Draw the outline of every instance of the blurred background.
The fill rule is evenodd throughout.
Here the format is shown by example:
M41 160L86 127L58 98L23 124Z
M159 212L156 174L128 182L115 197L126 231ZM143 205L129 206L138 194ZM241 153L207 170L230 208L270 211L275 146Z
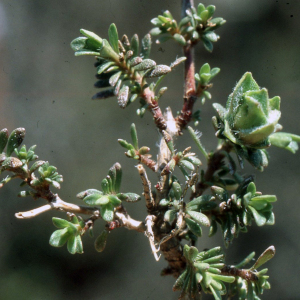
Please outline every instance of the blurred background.
M89 188L100 188L100 183L113 163L120 162L123 167L123 190L142 194L142 186L134 162L123 155L124 151L117 142L117 138L130 139L129 129L132 122L136 124L141 145L150 146L155 156L158 136L149 113L142 120L134 113L139 106L136 102L124 111L119 108L114 98L103 101L89 100L96 91L93 86L95 79L92 57L75 57L68 44L79 35L80 27L94 32L107 39L107 30L111 22L116 23L120 35L125 33L131 37L135 32L141 37L151 29L150 20L167 8L179 20L181 0L78 1L5 0L0 2L0 74L1 128L7 127L10 131L18 127L25 127L27 132L25 143L27 147L37 144L36 152L41 160L48 160L65 177L59 196L66 201L81 203L75 197L77 193ZM160 277L160 270L167 265L162 258L157 264L150 250L148 240L141 234L123 229L112 231L108 239L107 247L103 253L97 253L93 248L93 239L83 236L84 254L74 256L68 253L66 248L53 248L48 243L50 235L55 229L51 220L52 216L65 217L64 213L50 212L28 220L17 220L13 213L29 210L44 204L42 199L35 201L29 198L17 198L20 182L11 182L1 190L0 265L0 297L7 300L44 299L105 299L177 299L178 295L170 290L175 280L170 277ZM202 106L198 102L196 108L201 108L202 121L198 127L203 133L203 142L207 150L215 149L217 141L210 121L213 114L211 103L218 102L224 105L235 84L246 71L251 71L259 85L268 88L270 97L281 96L282 117L280 122L284 127L284 131L300 134L299 117L300 41L299 37L300 19L300 2L285 0L242 0L211 0L203 3L217 5L215 16L225 18L228 22L216 32L222 37L215 45L212 55L205 51L202 45L198 45L195 53L197 70L207 61L213 67L221 67L221 73L213 80L212 101ZM275 258L268 265L272 289L264 293L262 299L299 299L300 289L297 277L300 271L299 208L300 151L295 155L281 149L270 148L271 161L269 167L262 173L257 172L247 165L242 174L256 173L257 189L265 194L276 194L279 200L274 206L276 225L259 228L254 225L249 228L249 233L240 235L227 250L229 264L238 262L254 250L258 255L273 243L277 251ZM168 77L163 84L169 88L160 103L163 109L171 104L174 113L181 108L183 89L182 85L183 69L180 65ZM160 64L169 64L181 55L181 49L171 42L159 46L153 45L151 57ZM198 241L199 250L223 244L220 233L209 239L205 230L203 237ZM128 211L135 219L143 219L146 212L143 202L126 206ZM189 145L194 146L189 136L185 134L177 143L176 148L182 150ZM99 221L94 228L96 237L102 230L105 222ZM158 179L148 172L153 184Z

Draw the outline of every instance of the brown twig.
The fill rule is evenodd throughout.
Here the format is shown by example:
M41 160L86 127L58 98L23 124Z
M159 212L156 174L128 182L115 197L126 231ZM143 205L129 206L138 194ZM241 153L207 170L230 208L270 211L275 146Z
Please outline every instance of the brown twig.
M189 123L192 117L193 107L195 102L197 98L196 92L196 88L194 74L195 76L194 55L193 44L189 44L183 47L184 56L186 57L184 69L184 102L183 106L179 115L176 119L177 124L181 130ZM194 0L182 0L182 18L186 16L186 10L190 8L190 7L194 5Z
M145 88L147 89L144 89L142 96L148 105L148 108L151 113L152 113L154 120L155 123L157 127L160 131L165 130L167 127L166 121L160 108L157 101L154 99L155 95L153 91L150 90L150 88Z
M140 163L137 167L138 171L142 181L143 187L143 191L144 198L145 196L147 210L149 211L153 208L155 204L151 190L151 183L148 179L147 173L146 172L144 168Z
M236 276L240 277L245 280L248 281L254 282L258 280L258 279L257 275L253 271L245 269L239 269L233 266L227 265L221 269L221 273L222 275L231 276Z

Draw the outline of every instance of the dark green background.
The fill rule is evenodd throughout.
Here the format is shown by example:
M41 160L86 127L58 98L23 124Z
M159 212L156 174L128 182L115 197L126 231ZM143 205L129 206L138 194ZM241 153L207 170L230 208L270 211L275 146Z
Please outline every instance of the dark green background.
M169 9L177 19L180 14L180 1L137 0L81 1L4 0L0 2L0 39L1 128L7 127L10 131L17 127L25 127L28 132L24 143L28 146L38 144L36 151L40 158L57 166L65 181L59 194L64 200L79 203L75 195L86 188L98 188L109 167L117 160L123 165L123 191L142 192L140 180L133 161L126 158L117 142L117 138L129 139L129 127L132 122L136 122L140 143L151 147L155 157L158 135L149 113L141 120L135 114L137 102L124 111L119 108L115 99L104 101L92 101L94 77L93 58L87 57L75 58L69 46L70 41L78 36L80 27L93 31L106 38L109 24L115 22L121 35L138 33L141 37L151 29L150 19L158 15L162 9ZM16 197L19 182L12 182L1 190L0 265L0 297L8 300L21 299L105 299L177 299L178 295L171 291L174 279L159 277L160 270L166 265L163 259L156 263L151 253L147 240L143 235L123 229L112 231L105 252L100 254L93 249L93 239L83 238L85 254L70 256L65 247L61 249L53 248L47 243L54 228L51 216L65 216L54 211L29 220L19 220L14 217L15 212L28 210L43 204L43 200ZM213 54L206 53L200 44L196 49L196 69L208 61L212 67L221 67L221 73L214 79L213 102L224 104L235 84L246 71L251 71L260 86L268 88L270 97L280 95L282 99L282 117L280 121L285 131L300 134L299 123L299 91L300 47L299 36L300 1L283 0L217 0L203 3L217 5L216 15L225 18L228 22L217 31L221 36L220 41L214 44ZM252 251L259 254L270 245L275 244L277 251L275 258L268 264L272 289L263 295L262 299L299 299L300 287L298 280L300 271L299 210L299 182L300 152L294 155L281 149L272 149L270 166L262 173L256 172L257 188L265 194L276 194L279 200L274 206L276 225L259 228L253 225L247 234L241 234L227 250L229 263L235 263ZM174 112L180 109L182 101L182 65L170 74L165 82L169 89L161 101L162 109L171 104ZM198 127L203 133L203 142L208 150L213 150L217 143L210 121L213 114L211 102L207 102L202 108L202 121ZM152 56L159 64L169 64L182 54L178 46L171 42L160 46L153 45ZM223 244L220 235L209 239L205 230L204 237L199 240L199 250ZM132 216L140 220L146 215L143 202L126 206ZM176 148L182 150L193 143L187 135L177 141ZM101 221L96 223L95 234L100 233L104 225ZM247 165L243 175L254 171ZM151 173L151 179L154 183L156 179Z

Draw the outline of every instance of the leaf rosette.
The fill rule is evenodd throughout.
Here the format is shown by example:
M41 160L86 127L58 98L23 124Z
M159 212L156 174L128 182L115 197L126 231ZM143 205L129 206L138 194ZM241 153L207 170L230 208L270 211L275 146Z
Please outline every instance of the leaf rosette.
M226 108L216 103L213 105L218 114L221 121L224 125L221 132L217 132L217 136L221 134L235 144L251 148L260 149L270 147L269 136L282 128L278 123L281 115L280 108L280 97L276 96L270 99L268 95L268 91L264 88L260 89L250 72L246 72L237 84L232 93L229 97L226 104Z

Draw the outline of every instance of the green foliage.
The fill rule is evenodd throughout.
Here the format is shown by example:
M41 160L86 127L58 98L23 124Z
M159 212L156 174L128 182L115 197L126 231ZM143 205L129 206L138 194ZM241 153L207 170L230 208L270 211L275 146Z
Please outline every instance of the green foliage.
M222 188L214 186L210 189L216 200L220 202L219 206L220 212L215 214L211 221L210 236L214 235L217 230L217 223L220 223L223 233L225 246L228 247L235 237L238 237L239 232L247 232L247 226L250 226L253 219L258 226L269 225L273 225L275 221L274 213L272 211L273 207L271 203L277 201L276 196L272 195L263 195L259 192L256 191L256 185L252 182L246 184L243 182L236 191L236 192L229 197L227 191Z
M103 252L106 246L107 239L109 231L105 229L105 231L104 229L100 235L99 235L95 241L95 249L99 252Z
M226 104L226 109L219 104L215 104L214 107L216 110L221 121L224 125L223 129L218 132L218 136L223 135L232 142L241 146L258 149L270 147L269 136L278 129L278 121L281 115L280 108L280 98L277 96L269 100L267 89L263 88L261 90L253 78L251 73L246 72L237 84L233 91L230 95Z
M168 209L164 215L164 220L171 224L175 221L177 221L181 210L184 214L184 219L186 226L188 230L185 236L186 240L196 240L197 238L202 236L202 231L201 226L210 227L210 221L208 217L202 212L207 211L214 209L218 205L210 200L213 198L209 195L204 195L194 199L188 203L183 207L183 192L179 183L174 181L171 188L167 198L162 199L159 204L164 207L168 207Z
M264 290L271 288L270 283L268 281L269 276L265 274L269 270L266 268L259 271L257 269L268 261L275 256L275 250L274 246L271 246L265 250L260 256L252 267L248 269L243 269L242 272L250 277L251 275L251 280L246 280L239 276L235 282L229 285L229 294L232 296L237 294L239 300L249 300L253 299L260 300L259 295L263 294ZM239 268L243 267L254 257L255 253L253 252L242 262L238 266Z
M213 123L216 130L216 137L232 142L242 167L244 159L248 160L253 166L262 172L269 162L268 152L264 150L273 144L279 147L285 148L294 153L298 148L297 143L300 139L299 136L286 133L276 133L283 128L278 122L281 115L280 108L280 97L277 96L269 99L267 90L264 88L260 89L257 83L253 78L251 73L246 72L237 84L232 93L229 97L226 104L226 108L217 103L212 104L219 116L213 118Z
M269 140L272 146L274 146L285 149L295 154L298 149L298 144L300 141L300 136L294 134L282 132L277 132L270 135Z
M157 65L156 62L148 58L151 50L151 38L148 33L141 41L141 50L138 36L135 34L130 41L125 34L120 41L119 39L117 28L115 24L111 24L108 31L109 41L101 38L95 34L89 31L81 29L80 32L86 37L78 37L71 42L71 46L74 51L76 56L87 55L93 55L97 57L97 62L95 65L97 72L96 76L99 80L95 83L95 87L103 89L92 97L95 99L105 99L113 96L117 96L119 107L124 108L141 96L141 107L137 112L141 117L149 105L143 101L142 95L149 86L146 81L147 78L151 78L162 77L169 73L179 63L173 63L170 67L165 65ZM155 84L151 87L155 88Z
M140 196L134 193L119 193L120 185L121 185L122 173L121 165L119 163L115 163L111 168L107 176L103 179L101 183L102 191L94 189L89 189L78 194L77 193L77 197L83 200L87 205L92 206L100 206L100 211L101 217L107 222L113 221L115 208L121 205L122 201L131 202L135 202L141 200Z
M209 82L220 72L220 68L215 68L211 69L210 64L206 63L200 68L199 73L195 73L195 77L197 84L196 90L199 97L201 94L201 101L203 105L205 103L205 99L211 99L211 95L207 90L213 85Z
M210 52L213 50L213 42L216 42L220 37L214 31L226 22L223 18L212 18L215 11L215 6L211 5L205 7L201 2L197 8L192 7L186 11L186 15L178 24L169 11L164 11L162 15L152 19L151 22L155 27L150 32L151 35L158 36L157 42L160 43L164 42L170 39L173 39L182 46L187 46L196 43L201 40L206 50Z
M224 261L225 256L220 247L213 248L207 251L198 252L197 248L186 245L184 247L183 254L187 261L187 268L177 279L173 287L173 291L182 291L179 299L185 299L182 297L188 296L194 299L200 299L200 291L213 294L215 299L221 299L221 295L226 294L226 287L223 282L232 283L236 278L232 276L225 276L221 274L221 269L225 266Z
M70 221L58 218L52 218L53 223L59 230L54 231L50 238L49 242L51 246L57 247L61 247L67 243L67 247L68 251L72 254L77 254L75 253L83 254L83 248L81 238L82 230L84 226L84 221L80 220L73 214Z
M133 123L132 122L130 130L132 142L132 144L128 143L127 141L122 139L118 139L119 144L127 150L125 153L126 156L130 158L137 159L137 160L141 159L141 156L146 156L150 158L152 156L149 154L150 148L146 146L143 146L139 148L138 143L138 138L135 124Z
M200 120L200 110L193 112L193 105L199 97L204 104L205 99L212 99L208 89L212 87L211 80L220 72L220 68L211 68L208 63L203 64L198 73L194 74L191 49L201 40L207 50L212 52L213 44L220 38L214 31L226 22L221 18L213 18L216 6L200 4L188 9L184 18L178 23L168 10L150 21L155 27L149 32L162 42L172 39L181 45L188 58L185 64L185 76L184 101L182 109L174 119L169 107L164 115L158 104L168 87L158 88L164 77L187 58L179 57L170 66L158 64L150 58L151 34L146 34L141 41L136 33L130 40L125 34L120 39L116 24L111 24L108 30L108 40L84 29L79 30L83 35L70 42L76 56L89 55L96 56L97 80L95 87L102 89L92 99L104 99L116 96L120 107L125 108L139 97L140 106L136 113L142 117L147 110L151 112L160 135L160 140L157 161L152 160L149 146L140 147L135 123L130 126L131 144L122 138L117 141L126 150L125 155L136 160L156 173L158 181L153 192L144 167L138 164L148 215L143 221L132 220L124 206L124 202L138 202L141 198L138 194L120 192L122 177L121 165L117 162L109 169L108 174L101 182L101 189L88 189L76 195L88 206L66 203L50 190L50 185L59 189L63 178L48 161L38 160L34 145L28 149L22 143L25 136L25 128L16 128L9 136L7 128L0 130L0 172L9 171L13 173L0 181L0 188L14 178L21 178L22 185L28 185L30 189L19 192L18 197L43 198L48 202L46 206L15 215L19 218L29 218L51 209L66 211L70 220L53 218L53 223L58 229L50 236L50 244L56 248L66 244L70 254L83 253L82 237L88 230L93 237L94 223L101 218L106 222L105 227L95 241L95 248L99 253L105 249L109 232L119 226L145 233L149 240L154 257L158 260L157 252L161 249L169 263L167 274L179 275L173 287L173 291L181 291L180 299L200 299L201 291L211 294L218 300L224 295L238 295L239 299L258 299L265 289L270 288L266 269L257 270L275 255L275 249L272 245L260 256L250 269L240 269L255 257L253 252L239 264L234 266L225 264L225 256L220 246L200 253L194 246L198 238L202 236L202 227L209 227L209 237L215 236L219 225L222 229L225 246L228 247L240 232L246 232L253 221L259 226L275 224L272 202L278 201L275 195L263 195L257 191L252 176L241 175L232 154L236 153L241 168L245 159L261 172L269 163L268 147L273 145L296 153L300 136L279 131L283 128L278 122L281 115L279 96L269 98L267 89L260 88L249 72L245 73L230 94L225 107L217 103L212 104L218 115L212 119L219 143L215 151L206 152L201 140L201 133L188 126L187 129L207 163L205 167L189 146L178 152L174 143L192 119L197 124ZM183 175L184 185L175 177L176 165ZM84 220L73 213L90 215ZM190 191L189 200L185 197ZM183 246L183 239L188 243ZM228 290L224 283L229 283Z
M37 169L40 176L40 178L34 178L30 183L31 185L36 187L44 185L48 185L50 184L59 189L60 188L60 184L63 180L63 179L62 175L58 174L57 169L56 167L52 166L47 162L43 162Z

